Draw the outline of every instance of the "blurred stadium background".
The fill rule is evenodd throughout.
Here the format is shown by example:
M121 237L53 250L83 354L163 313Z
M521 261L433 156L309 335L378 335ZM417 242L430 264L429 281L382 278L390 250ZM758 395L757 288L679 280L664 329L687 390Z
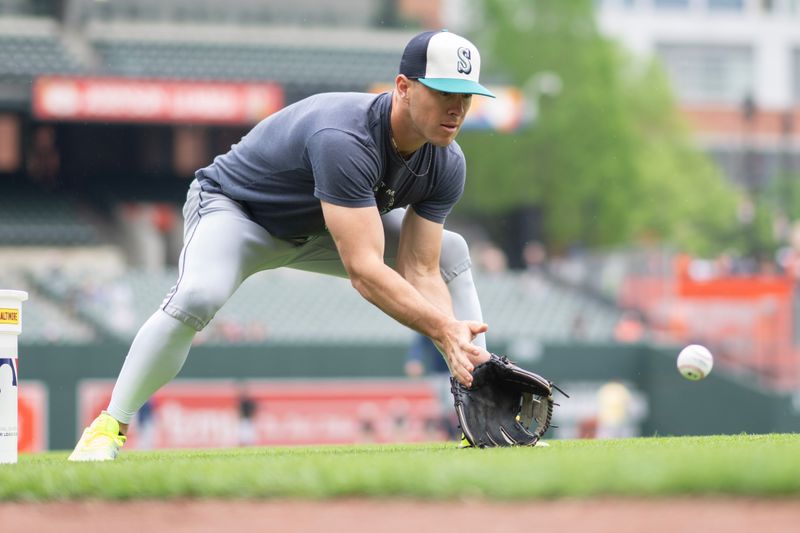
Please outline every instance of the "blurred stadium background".
M469 161L468 190L448 224L469 238L492 348L552 378L573 394L558 413L556 437L796 431L800 426L797 292L800 198L800 5L796 0L506 0L225 0L0 0L0 288L28 290L20 348L22 447L28 451L71 448L82 425L104 406L132 336L175 281L182 226L180 208L193 172L230 147L258 120L292 102L321 91L379 91L393 81L403 46L417 31L445 27L473 38L483 49L484 80L498 92L498 101L476 103L460 141ZM200 335L180 379L157 395L136 427L130 447L141 447L424 440L448 438L434 382L404 376L403 365L413 334L372 308L345 282L294 271L275 271L252 277ZM689 341L707 344L717 356L715 373L700 385L683 382L673 367L677 350Z

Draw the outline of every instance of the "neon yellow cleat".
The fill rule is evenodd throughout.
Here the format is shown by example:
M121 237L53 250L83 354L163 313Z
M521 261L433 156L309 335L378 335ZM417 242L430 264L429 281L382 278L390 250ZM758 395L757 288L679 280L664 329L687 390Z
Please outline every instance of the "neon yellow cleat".
M110 461L116 458L120 449L126 441L126 436L119 434L119 423L104 410L85 430L72 453L68 458L69 461Z

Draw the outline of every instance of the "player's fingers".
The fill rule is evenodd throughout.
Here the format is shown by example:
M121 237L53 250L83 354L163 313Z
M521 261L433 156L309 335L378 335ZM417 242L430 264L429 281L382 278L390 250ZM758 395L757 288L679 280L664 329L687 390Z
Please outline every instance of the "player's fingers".
M488 324L475 321L467 321L467 323L473 338L479 334L484 333L488 331Z
M491 355L489 351L484 348L481 348L480 351L479 356L479 360L481 363L485 363L491 359Z
M467 352L470 359L470 362L473 366L472 370L474 370L474 365L484 363L491 358L490 353L485 349L479 346L473 345L469 345Z
M470 386L471 386L473 380L473 376L472 374L475 368L475 366L469 358L465 356L463 359L463 368L465 376L468 381Z
M470 361L468 357L464 357L462 361L462 366L465 370L466 372L471 373L474 371L474 366L472 362Z
M473 376L472 378L471 370L469 370L462 364L457 364L454 370L454 374L456 378L460 383L466 387L470 387L472 384Z

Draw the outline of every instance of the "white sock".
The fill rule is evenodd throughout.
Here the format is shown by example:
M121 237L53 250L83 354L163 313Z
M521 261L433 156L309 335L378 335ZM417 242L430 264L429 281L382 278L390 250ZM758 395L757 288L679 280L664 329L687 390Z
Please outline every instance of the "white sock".
M114 388L107 412L121 423L129 423L144 403L159 389L174 378L182 367L186 359L196 331L188 326L159 309L143 325L138 332L130 348Z
M471 320L483 322L482 310L472 275L469 268L456 276L447 283L451 297L455 317L459 320ZM485 334L480 334L473 340L473 344L486 349L486 343Z

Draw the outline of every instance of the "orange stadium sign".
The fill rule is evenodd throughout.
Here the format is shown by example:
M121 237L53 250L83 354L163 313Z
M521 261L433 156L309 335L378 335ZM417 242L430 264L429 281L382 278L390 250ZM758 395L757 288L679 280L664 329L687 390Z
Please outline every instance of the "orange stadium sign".
M254 123L284 107L284 94L281 86L274 83L238 83L171 81L113 78L98 78L44 76L36 79L33 85L32 101L33 115L38 119L53 120L109 121L113 122L243 124Z

